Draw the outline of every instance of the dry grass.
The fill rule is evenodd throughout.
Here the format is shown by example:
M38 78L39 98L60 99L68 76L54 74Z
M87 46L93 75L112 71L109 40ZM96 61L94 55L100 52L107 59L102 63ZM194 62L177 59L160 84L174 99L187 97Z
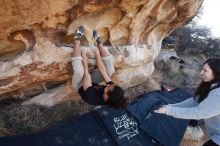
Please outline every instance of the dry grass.
M47 108L36 106L22 106L18 103L9 105L4 107L5 108L1 108L0 115L1 113L1 120L6 124L2 125L0 122L1 129L8 129L8 131L11 131L10 135L25 133L36 132L53 125L58 122L67 120L85 113L89 111L94 107L90 106L82 101L79 102L75 103L67 103L58 105L52 108ZM0 133L3 135L7 135L8 134Z
M11 135L11 132L7 129L5 127L4 120L3 122L1 116L0 119L0 136Z

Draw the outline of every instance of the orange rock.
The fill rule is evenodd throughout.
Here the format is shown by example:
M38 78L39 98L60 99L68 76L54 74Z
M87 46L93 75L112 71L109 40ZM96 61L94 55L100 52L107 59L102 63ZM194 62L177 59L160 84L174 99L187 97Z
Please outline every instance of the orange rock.
M73 50L73 34L79 25L84 25L85 29L85 37L81 45L86 45L93 43L92 34L93 29L97 29L100 33L102 40L110 45L108 49L112 56L116 70L113 78L122 86L125 88L139 84L147 80L153 72L154 68L153 62L159 53L162 39L177 27L183 25L194 17L203 2L202 0L163 0L151 1L141 0L137 1L133 0L107 0L103 1L89 0L85 1L71 0L41 0L37 1L29 0L10 0L8 1L0 1L1 8L0 11L0 62L0 96L7 98L5 95L17 92L22 93L26 87L35 87L38 83L40 85L53 81L66 81L71 82L72 70L70 60ZM95 58L88 55L91 66L95 67ZM38 96L38 99L45 96Z

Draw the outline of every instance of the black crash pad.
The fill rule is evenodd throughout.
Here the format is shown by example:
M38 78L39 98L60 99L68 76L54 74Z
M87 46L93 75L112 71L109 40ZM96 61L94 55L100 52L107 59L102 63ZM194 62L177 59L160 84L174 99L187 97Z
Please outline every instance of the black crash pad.
M28 134L5 137L0 137L0 146L104 146L158 146L162 145L167 146L176 146L180 143L187 125L189 121L185 120L176 119L172 117L153 113L153 110L164 104L180 102L192 96L188 93L178 88L171 92L157 91L152 92L141 95L139 99L129 104L128 109L120 110L113 109L106 107L98 109L72 120L60 123L50 128L37 133Z

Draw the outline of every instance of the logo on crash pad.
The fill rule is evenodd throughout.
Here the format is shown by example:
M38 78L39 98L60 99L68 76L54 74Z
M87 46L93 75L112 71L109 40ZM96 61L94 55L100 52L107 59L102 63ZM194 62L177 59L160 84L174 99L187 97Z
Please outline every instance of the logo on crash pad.
M117 133L118 137L119 140L125 138L126 136L128 140L138 134L139 134L138 128L138 124L136 123L134 119L131 118L126 114L123 115L119 117L116 117L113 119L114 123L115 132Z

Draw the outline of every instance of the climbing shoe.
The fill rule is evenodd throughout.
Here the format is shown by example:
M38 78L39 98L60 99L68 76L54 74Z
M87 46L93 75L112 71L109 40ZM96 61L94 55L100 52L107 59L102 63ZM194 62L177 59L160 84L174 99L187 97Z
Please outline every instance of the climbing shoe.
M99 34L96 30L93 30L93 37L94 37L97 44L99 45L101 42L101 40Z
M79 26L76 30L74 38L76 39L74 40L81 40L83 38L84 28L83 26Z

